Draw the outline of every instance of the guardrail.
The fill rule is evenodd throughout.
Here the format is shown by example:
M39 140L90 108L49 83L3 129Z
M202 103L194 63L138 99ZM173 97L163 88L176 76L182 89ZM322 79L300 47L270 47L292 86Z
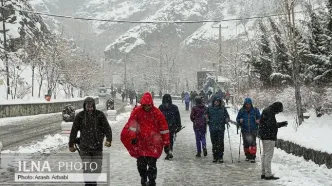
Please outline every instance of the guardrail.
M10 117L25 116L34 115L45 114L61 112L64 107L69 104L73 106L77 109L83 108L83 105L84 99L76 101L60 102L56 102L36 103L12 104L0 105L0 118ZM97 104L99 103L99 98L95 98L96 105Z

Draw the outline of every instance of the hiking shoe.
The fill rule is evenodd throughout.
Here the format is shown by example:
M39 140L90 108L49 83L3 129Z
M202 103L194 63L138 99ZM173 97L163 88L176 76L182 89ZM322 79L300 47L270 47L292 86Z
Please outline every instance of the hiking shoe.
M272 175L273 176L266 177L263 179L268 180L277 180L281 178L277 177L276 177Z
M203 153L206 158L207 155L207 149L205 148L203 148Z

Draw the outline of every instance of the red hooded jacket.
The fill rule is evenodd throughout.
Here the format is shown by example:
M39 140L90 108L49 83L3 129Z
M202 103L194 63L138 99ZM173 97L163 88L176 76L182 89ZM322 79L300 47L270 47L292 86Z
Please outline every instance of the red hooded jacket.
M164 146L169 146L170 142L169 132L167 122L164 116L160 110L154 106L151 94L147 92L143 96L140 102L141 106L136 107L132 112L130 117L128 121L124 127L121 133L121 140L124 145L132 157L137 158L143 156L158 158L161 156ZM145 111L142 106L145 105L152 105L151 111ZM137 138L137 143L132 145L131 140Z

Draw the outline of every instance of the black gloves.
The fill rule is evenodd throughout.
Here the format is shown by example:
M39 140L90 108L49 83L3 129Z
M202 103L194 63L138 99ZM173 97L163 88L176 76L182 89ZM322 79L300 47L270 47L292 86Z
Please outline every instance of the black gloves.
M135 145L135 143L136 145L138 141L137 138L135 138L131 140L131 144Z
M287 123L289 122L286 121L278 123L279 127L285 127L289 124Z

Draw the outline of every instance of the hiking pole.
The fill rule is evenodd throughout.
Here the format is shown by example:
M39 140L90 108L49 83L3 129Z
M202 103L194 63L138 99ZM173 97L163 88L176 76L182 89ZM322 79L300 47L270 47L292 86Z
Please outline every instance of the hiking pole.
M238 162L242 162L240 160L240 153L241 147L242 137L242 133L240 130L240 137L239 150Z
M233 158L232 153L231 144L229 132L229 125L227 122L227 128L229 141L230 149L232 162L233 164Z
M261 145L260 141L261 141L259 137L259 145L260 153L260 157L262 157L261 152Z

